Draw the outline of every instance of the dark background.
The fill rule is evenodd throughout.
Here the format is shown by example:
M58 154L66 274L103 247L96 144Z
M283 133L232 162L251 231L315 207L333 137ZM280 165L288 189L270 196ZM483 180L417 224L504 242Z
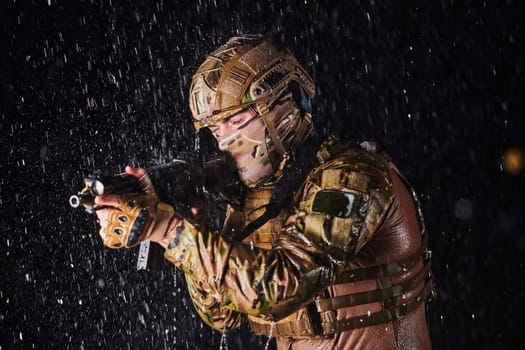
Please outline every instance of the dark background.
M523 96L524 82L524 18L518 1L396 1L390 6L378 1L343 1L337 5L322 1L161 1L135 0L21 1L5 0L0 7L0 141L0 344L2 349L20 348L131 349L154 348L180 349L221 348L221 334L204 326L193 312L180 273L166 263L161 273L135 272L135 251L114 251L102 248L93 217L69 207L66 199L78 190L84 175L97 167L117 172L128 163L145 166L165 162L182 150L193 149L195 137L186 100L192 73L210 51L237 33L269 33L292 49L318 84L315 119L318 126L352 140L373 139L386 148L417 189L427 221L439 294L428 306L428 319L435 349L492 349L525 348L521 341L524 307L524 173L511 174L502 167L502 156L512 147L524 148ZM265 340L243 329L222 338L230 348L264 348Z

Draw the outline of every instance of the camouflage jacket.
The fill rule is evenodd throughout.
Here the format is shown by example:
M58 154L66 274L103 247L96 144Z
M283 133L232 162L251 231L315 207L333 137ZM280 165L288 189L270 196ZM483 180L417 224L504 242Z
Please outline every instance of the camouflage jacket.
M278 217L268 222L242 242L229 239L231 232L240 230L259 215L258 209L270 199L271 188L249 192L242 211L230 209L221 232L210 232L205 224L197 225L184 220L165 252L165 257L185 274L189 292L198 313L205 323L218 330L229 330L237 327L248 318L256 333L279 337L279 344L295 344L301 348L315 346L322 348L350 348L373 344L383 349L397 349L403 341L409 341L418 348L431 348L425 321L424 308L418 298L424 298L429 272L424 270L421 230L423 224L418 221L417 208L407 186L386 157L364 149L337 144L332 140L324 145L318 153L319 163L314 167L288 207L283 209ZM414 301L411 309L395 317L383 311L389 307L401 309L407 300ZM317 316L324 331L315 331L308 305L317 305ZM402 293L393 289L398 285L404 285ZM373 297L378 290L382 291L382 297ZM352 295L354 303L343 296ZM336 320L347 320L344 326ZM284 327L272 327L275 322Z

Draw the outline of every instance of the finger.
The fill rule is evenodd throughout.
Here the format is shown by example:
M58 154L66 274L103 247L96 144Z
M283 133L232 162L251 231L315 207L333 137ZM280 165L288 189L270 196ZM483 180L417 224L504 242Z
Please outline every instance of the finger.
M122 203L122 199L120 195L116 194L108 194L110 195L96 196L95 197L95 204L100 205L110 206L117 207Z
M140 178L145 175L145 170L142 168L135 168L131 166L126 166L125 170L126 174L133 176L137 178Z
M135 168L129 167L129 170L127 167L125 171L129 171L128 175L129 174L138 178L139 179L139 183L143 192L150 194L154 194L155 190L153 185L151 179L145 169L141 168Z
M109 210L107 209L101 209L96 211L95 212L95 213L100 223L105 222L107 221L109 214Z
M98 218L99 230L99 235L103 238L101 239L105 239L105 232L107 228L108 224L108 222L109 210L105 209L102 209L98 211L97 210L96 214Z
M105 240L106 236L105 227L101 227L99 231L99 236L103 239L101 240Z
M203 201L199 199L194 199L191 204L190 211L193 215L197 215L204 206L204 202Z
M154 193L154 188L148 175L145 170L146 169L140 168L135 168L130 166L126 166L125 170L126 174L133 176L139 179L140 184L142 191L143 191L147 193Z
M200 209L195 207L191 207L190 210L190 211L193 215L197 215Z

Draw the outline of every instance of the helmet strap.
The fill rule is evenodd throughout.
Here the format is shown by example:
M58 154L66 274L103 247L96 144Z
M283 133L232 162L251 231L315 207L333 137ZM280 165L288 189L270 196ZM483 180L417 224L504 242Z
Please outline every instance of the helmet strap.
M281 158L287 153L285 148L279 136L275 127L274 123L268 119L268 115L269 109L267 104L261 103L262 104L257 104L256 108L257 112L262 118L264 123L275 146L281 157Z
M279 178L283 175L286 165L289 164L290 158L290 153L286 152L282 155L282 158L278 168L275 172L274 176L278 179Z
M283 174L284 170L290 159L290 154L286 150L283 144L281 139L278 134L276 129L274 123L268 119L268 113L266 112L261 114L260 114L272 140L281 158L278 169L276 169L274 174L275 178L280 178Z

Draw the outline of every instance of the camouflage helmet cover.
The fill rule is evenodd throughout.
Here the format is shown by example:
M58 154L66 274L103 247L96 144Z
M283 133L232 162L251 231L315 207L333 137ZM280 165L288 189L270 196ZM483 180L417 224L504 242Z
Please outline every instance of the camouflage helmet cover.
M190 89L190 107L196 128L206 127L231 116L251 106L260 114L267 112L269 104L285 90L291 81L296 81L312 99L315 94L315 86L313 81L289 50L276 46L272 40L261 36L250 36L234 37L209 55L193 76Z

